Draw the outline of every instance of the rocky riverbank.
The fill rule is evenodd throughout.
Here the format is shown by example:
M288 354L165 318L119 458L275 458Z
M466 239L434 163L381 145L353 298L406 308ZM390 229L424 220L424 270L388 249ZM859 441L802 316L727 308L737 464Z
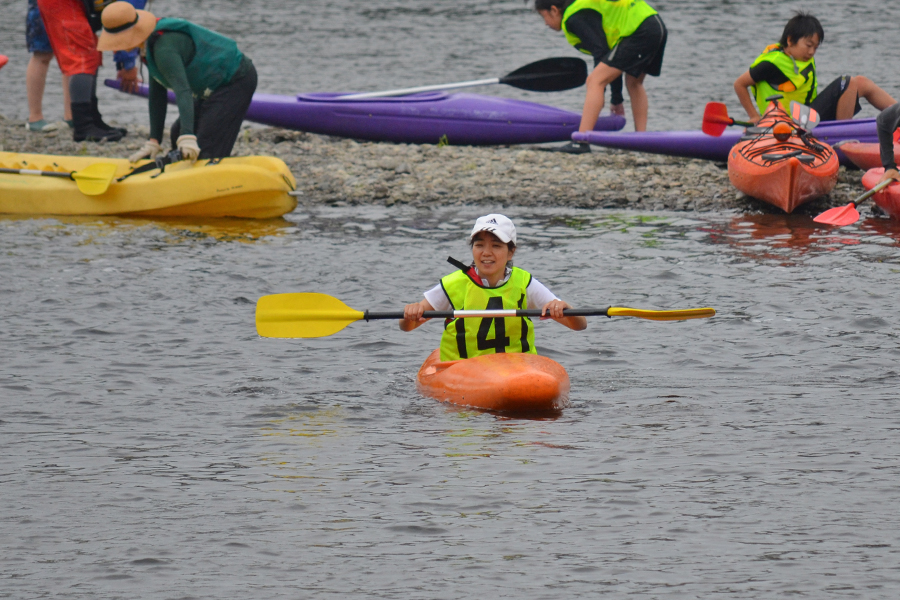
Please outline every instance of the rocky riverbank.
M245 128L234 149L234 155L274 155L286 161L297 179L301 205L409 204L417 206L477 204L531 206L564 206L576 208L611 208L644 210L780 212L766 204L739 193L730 184L724 164L596 148L591 154L576 156L542 151L534 146L488 147L464 147L363 142L273 128ZM28 132L22 123L0 117L0 151L126 157L140 147L148 134L147 127L130 127L129 135L119 143L75 143L67 126L48 134ZM840 181L830 196L800 207L798 213L815 214L829 207L845 204L864 190L859 183L862 173L841 168Z

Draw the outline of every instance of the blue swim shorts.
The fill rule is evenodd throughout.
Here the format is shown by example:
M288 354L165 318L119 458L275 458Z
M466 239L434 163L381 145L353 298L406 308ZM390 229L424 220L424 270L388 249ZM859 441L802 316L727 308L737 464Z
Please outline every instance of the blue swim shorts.
M26 39L28 52L32 53L37 52L53 52L38 8L35 0L29 0L29 5L26 20Z

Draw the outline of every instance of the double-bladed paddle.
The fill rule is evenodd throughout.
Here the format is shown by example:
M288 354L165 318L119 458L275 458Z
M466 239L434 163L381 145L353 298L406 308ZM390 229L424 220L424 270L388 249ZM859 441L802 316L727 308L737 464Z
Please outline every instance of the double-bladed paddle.
M366 320L403 319L403 311L385 312L358 311L348 306L338 299L322 293L286 293L263 296L257 303L256 312L257 331L260 336L278 338L315 338L333 335L355 321ZM606 309L564 309L563 316L626 316L658 321L670 321L712 317L716 314L714 308L704 308L658 311L619 307L610 307ZM521 310L500 310L424 311L423 318L468 318L541 317L541 309Z
M857 222L860 217L857 206L895 181L890 179L880 183L849 204L827 210L814 218L814 222L837 226L845 226Z
M95 163L79 171L71 172L41 171L42 170L0 168L0 173L4 173L66 178L74 181L79 191L86 195L100 195L107 191L115 176L118 166L111 164Z
M728 126L737 125L751 128L753 124L749 122L736 121L728 115L727 107L724 103L718 102L709 102L706 106L704 113L702 125L702 131L708 135L718 137L722 135Z
M587 66L583 60L572 57L546 58L545 59L531 63L516 70L503 77L446 84L442 84L377 92L338 96L336 100L357 100L404 95L432 91L437 91L496 84L504 84L529 91L546 92L562 91L579 87L585 83L587 76Z

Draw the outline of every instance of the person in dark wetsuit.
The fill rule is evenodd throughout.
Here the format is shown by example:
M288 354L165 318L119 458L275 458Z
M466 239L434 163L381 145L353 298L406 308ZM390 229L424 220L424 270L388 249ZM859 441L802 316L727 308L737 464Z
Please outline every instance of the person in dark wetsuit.
M780 94L783 98L779 101L786 112L790 112L789 104L792 100L811 107L818 112L822 121L848 120L861 110L859 98L864 98L877 109L882 110L895 103L893 98L867 77L844 75L834 80L819 93L818 88L815 54L819 46L824 40L824 30L818 19L809 13L798 12L786 24L779 43L771 45L756 59L749 69L734 82L734 89L751 122L756 123L767 108L766 98ZM753 96L747 89L752 88Z
M154 158L163 151L161 144L167 108L168 88L175 92L179 115L170 132L171 141L187 160L222 158L230 155L257 85L257 74L252 62L237 48L237 44L231 39L182 19L170 18L157 19L151 13L134 9L128 2L118 1L109 5L102 13L103 30L97 47L103 51L140 47L151 77L149 96L150 138L141 150L129 157L132 162L145 158Z
M894 134L900 126L900 103L897 103L882 111L876 120L879 141L881 161L885 171L879 182L880 183L889 179L900 181L900 174L895 160L894 147Z

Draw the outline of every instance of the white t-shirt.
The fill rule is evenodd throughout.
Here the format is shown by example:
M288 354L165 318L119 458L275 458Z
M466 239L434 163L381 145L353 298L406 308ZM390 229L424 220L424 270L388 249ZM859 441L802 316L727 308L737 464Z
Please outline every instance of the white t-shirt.
M536 279L532 277L530 282L526 289L526 294L528 299L527 306L528 309L542 309L548 302L558 299L550 290ZM453 308L440 283L424 293L424 297L436 311L446 311L453 310ZM502 280L498 282L498 286L508 280L511 271L508 271ZM482 278L482 282L486 287L488 282Z

